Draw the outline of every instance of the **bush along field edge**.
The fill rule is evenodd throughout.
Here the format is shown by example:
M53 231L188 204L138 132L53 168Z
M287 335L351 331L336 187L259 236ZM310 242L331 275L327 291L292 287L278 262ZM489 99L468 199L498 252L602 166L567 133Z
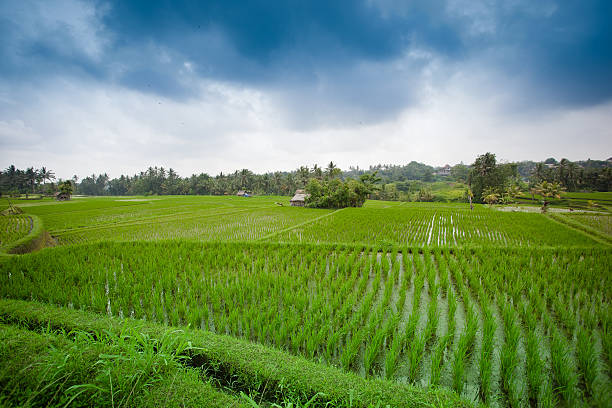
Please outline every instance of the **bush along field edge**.
M310 406L353 407L374 407L378 406L401 407L466 407L474 405L449 390L443 389L429 390L379 379L366 379L350 373L258 344L228 336L186 328L172 330L175 344L189 344L189 348L182 357L183 365L201 369L223 389L233 393L250 395L250 399L275 404L293 401L300 405L310 401ZM7 324L24 326L33 331L56 330L85 332L97 337L100 333L118 333L129 331L153 339L162 339L169 330L168 326L128 318L124 319L110 318L89 312L59 308L34 302L1 299L0 304L0 320Z

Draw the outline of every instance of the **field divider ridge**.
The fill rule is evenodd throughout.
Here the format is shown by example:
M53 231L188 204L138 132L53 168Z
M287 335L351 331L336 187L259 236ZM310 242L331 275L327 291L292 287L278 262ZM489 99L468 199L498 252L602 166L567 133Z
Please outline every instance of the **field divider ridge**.
M280 230L269 234L255 240L256 241L262 241L285 232L289 231L294 229L314 222L332 215L344 209L337 209L337 210L330 212L318 217L303 222L286 228Z

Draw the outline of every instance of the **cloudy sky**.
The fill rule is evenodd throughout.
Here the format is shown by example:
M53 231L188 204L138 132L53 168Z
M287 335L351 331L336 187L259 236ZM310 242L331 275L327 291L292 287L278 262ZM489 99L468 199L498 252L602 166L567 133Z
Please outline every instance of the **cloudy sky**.
M490 150L503 160L558 158L605 159L612 155L612 2L608 0L396 0L180 1L0 0L0 166L48 166L60 177L106 172L112 176L135 173L151 165L172 167L184 176L203 171L213 174L247 167L257 172L293 169L301 165L324 164L332 160L344 168L381 163L403 164L414 160L436 165L472 162L476 155Z

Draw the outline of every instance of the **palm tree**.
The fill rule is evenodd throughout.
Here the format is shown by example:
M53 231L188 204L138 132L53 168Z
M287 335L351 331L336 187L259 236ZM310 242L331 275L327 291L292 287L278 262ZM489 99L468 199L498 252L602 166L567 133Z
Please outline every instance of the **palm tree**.
M310 172L308 167L306 166L300 166L300 167L297 172L297 175L300 181L300 184L304 187L307 185L310 177Z
M513 203L516 197L520 195L521 191L520 187L518 185L514 184L509 186L508 187L505 193L504 199L505 203Z
M548 198L555 198L560 199L563 192L565 189L557 182L551 183L544 181L535 186L538 194L543 197L543 205L541 209L543 213L546 213L549 202Z
M341 174L341 170L337 167L337 165L332 162L331 160L326 169L326 174L329 179L332 179Z
M34 189L35 185L39 179L39 174L37 170L32 167L30 167L26 169L25 176L27 185L31 188L31 192L34 193ZM26 200L28 197L28 190L26 190Z
M55 175L53 171L52 170L48 170L43 166L39 171L40 176L43 182L43 191L45 190L44 187L46 183L47 180L51 181L51 180L55 179Z
M468 198L470 205L470 210L472 210L474 209L473 200L474 195L471 189L471 188L467 187L465 191L464 195Z
M499 199L499 195L498 194L493 188L489 187L490 188L485 189L483 193L482 194L482 200L489 205L491 205L497 203Z
M537 190L536 186L534 186L530 188L529 191L532 197L532 200L535 201L535 195L538 194L538 190Z
M251 189L252 185L252 177L253 175L251 171L247 169L242 169L238 175L240 181L240 185L242 189Z

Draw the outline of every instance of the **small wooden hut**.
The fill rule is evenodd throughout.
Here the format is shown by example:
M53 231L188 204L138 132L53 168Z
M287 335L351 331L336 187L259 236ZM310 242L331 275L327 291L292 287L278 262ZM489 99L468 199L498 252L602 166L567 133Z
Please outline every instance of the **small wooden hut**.
M293 197L290 201L291 206L297 206L304 207L305 205L305 200L311 195L306 193L304 189L298 189Z
M55 199L58 201L66 201L71 199L71 195L67 193L63 192L58 192L56 193L55 194Z

